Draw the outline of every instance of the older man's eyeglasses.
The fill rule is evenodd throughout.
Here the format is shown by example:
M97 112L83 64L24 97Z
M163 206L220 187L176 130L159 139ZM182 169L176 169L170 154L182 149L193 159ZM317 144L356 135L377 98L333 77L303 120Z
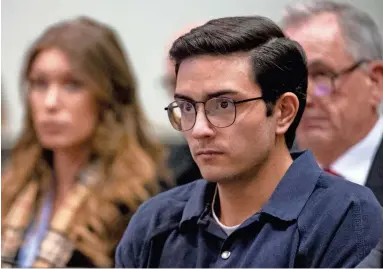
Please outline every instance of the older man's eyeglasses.
M350 73L354 71L358 68L363 64L364 64L370 61L367 60L361 60L357 62L356 62L350 66L340 71L335 73L331 72L313 72L309 74L309 76L313 81L315 83L314 94L317 96L325 96L329 95L335 91L336 89L336 80L340 78L340 77Z
M236 118L236 105L247 102L264 99L263 97L259 97L247 99L239 101L235 101L229 98L225 97L215 97L203 102L197 102L180 99L173 102L169 104L166 108L170 122L175 129L179 131L187 131L193 128L195 124L196 120L197 113L196 104L200 103L204 104L204 109L206 117L210 123L214 126L219 128L223 128L228 127L234 123Z

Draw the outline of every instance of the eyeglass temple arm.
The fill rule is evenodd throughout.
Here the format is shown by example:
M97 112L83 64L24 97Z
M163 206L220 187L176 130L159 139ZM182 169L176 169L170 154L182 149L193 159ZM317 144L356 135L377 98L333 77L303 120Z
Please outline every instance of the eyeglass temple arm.
M263 99L263 97L255 97L257 98L252 98L239 101L234 101L235 104L238 104L247 102L257 100Z

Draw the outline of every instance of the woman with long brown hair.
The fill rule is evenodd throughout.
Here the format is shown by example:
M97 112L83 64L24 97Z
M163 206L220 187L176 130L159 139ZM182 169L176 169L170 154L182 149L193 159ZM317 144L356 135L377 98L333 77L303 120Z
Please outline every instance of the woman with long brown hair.
M33 267L109 267L113 265L115 247L122 236L131 215L141 203L161 190L161 179L167 178L162 147L150 135L147 122L138 101L135 78L115 32L108 26L85 16L71 20L63 21L51 26L36 40L27 54L21 80L26 106L25 124L20 137L12 152L12 156L2 179L2 266Z

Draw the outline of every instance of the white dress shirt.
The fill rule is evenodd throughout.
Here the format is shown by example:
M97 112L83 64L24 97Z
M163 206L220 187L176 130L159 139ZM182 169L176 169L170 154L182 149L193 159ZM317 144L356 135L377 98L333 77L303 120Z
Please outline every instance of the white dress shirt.
M349 180L350 181L361 185L365 185L367 180L368 174L376 153L382 140L383 136L383 116L381 116L373 128L368 134L368 135L355 145L349 149L334 162L330 165L330 169Z

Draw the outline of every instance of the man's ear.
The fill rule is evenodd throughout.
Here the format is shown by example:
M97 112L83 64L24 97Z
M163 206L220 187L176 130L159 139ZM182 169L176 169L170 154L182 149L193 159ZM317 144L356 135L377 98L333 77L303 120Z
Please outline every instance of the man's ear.
M381 60L374 60L376 61L372 61L369 65L369 83L371 86L371 102L374 106L378 106L383 100L383 61Z
M295 94L291 92L287 92L282 95L278 100L275 106L276 120L276 134L281 134L279 135L285 134L293 122L297 114L299 106L299 102L298 98Z

